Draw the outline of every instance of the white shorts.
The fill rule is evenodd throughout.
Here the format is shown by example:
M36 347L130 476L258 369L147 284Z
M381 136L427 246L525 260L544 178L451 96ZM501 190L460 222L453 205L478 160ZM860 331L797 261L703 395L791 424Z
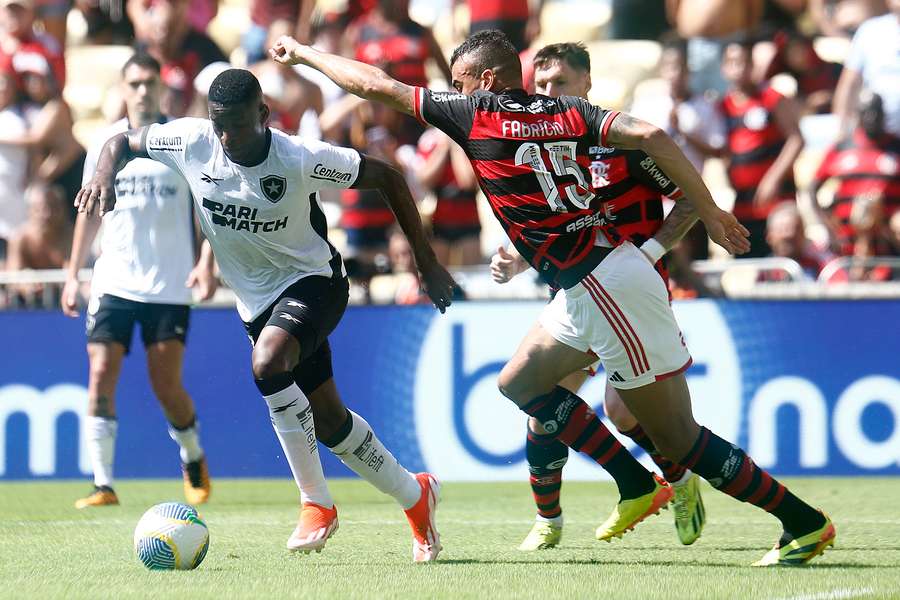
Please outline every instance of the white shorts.
M630 242L625 242L614 250L586 277L577 285L567 290L561 290L545 308L540 318L540 324L557 340L580 351L594 353L600 360L613 387L624 389L637 388L684 372L691 364L691 358L671 308L665 283L647 257Z

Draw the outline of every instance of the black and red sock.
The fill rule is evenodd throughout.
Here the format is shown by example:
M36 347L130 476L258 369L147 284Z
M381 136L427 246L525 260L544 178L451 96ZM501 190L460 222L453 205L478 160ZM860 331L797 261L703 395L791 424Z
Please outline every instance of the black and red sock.
M560 493L562 478L562 470L567 460L569 449L553 435L543 435L535 433L528 428L526 447L526 454L530 475L529 479L539 516L549 519L559 517L562 512L560 504Z
M680 481L686 472L686 468L672 461L661 455L649 437L638 423L634 428L620 432L631 439L648 454L655 464L659 467L665 478L670 483L674 483Z
M521 409L538 420L544 429L567 446L589 456L609 473L616 481L622 500L632 499L651 492L655 485L652 475L625 449L603 424L594 412L580 397L557 385L552 391L533 400Z
M714 434L705 427L701 427L701 432L691 450L680 462L684 466L703 477L715 488L741 501L753 504L772 514L781 521L786 532L798 538L824 525L824 516L790 492L787 488L754 463L743 450Z

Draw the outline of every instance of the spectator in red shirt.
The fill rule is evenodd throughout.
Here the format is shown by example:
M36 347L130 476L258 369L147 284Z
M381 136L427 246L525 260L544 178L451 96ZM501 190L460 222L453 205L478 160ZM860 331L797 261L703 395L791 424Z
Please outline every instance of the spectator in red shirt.
M429 82L426 73L426 62L430 59L434 61L450 86L452 79L448 63L431 30L413 21L409 15L409 0L379 0L374 9L367 15L359 20L355 29L350 35L354 45L356 60L377 66L399 81L413 86L428 87ZM398 139L400 144L416 145L424 127L415 119L403 114L402 125Z
M850 137L837 143L828 150L819 167L812 183L811 193L813 198L824 183L832 178L838 180L839 184L826 219L835 237L835 244L838 252L843 255L854 255L857 233L854 215L867 212L864 205L873 201L880 204L879 211L885 216L885 221L900 210L900 140L885 131L882 100L877 94L865 93L861 101L860 124ZM814 202L814 207L819 207L818 202Z
M799 264L808 278L815 281L819 274L827 263L835 257L831 253L817 249L806 236L804 224L795 202L784 202L773 209L769 214L766 235L767 241L772 250L771 256L787 258L794 260ZM785 272L779 270L763 271L760 275L760 279L766 281L780 281L786 278Z
M851 217L851 222L856 232L852 255L856 260L852 261L849 270L850 280L887 281L893 279L893 268L877 258L891 256L894 252L889 220L884 213L884 206L878 197L872 196L860 198L855 202Z
M528 48L541 32L540 17L543 5L543 0L533 2L534 6L529 6L529 0L468 0L470 19L470 25L469 34L484 30L497 29L505 33L517 51L521 52ZM454 0L453 5L457 5L463 0Z
M225 55L207 35L192 28L187 16L189 0L158 0L152 4L146 14L149 21L148 27L136 27L136 50L148 52L162 64L162 79L167 89L162 102L170 116L181 116L187 114L195 93L193 83L195 77L205 67L214 62L227 62Z
M449 85L452 79L448 63L431 30L412 20L409 15L409 0L380 0L374 9L358 23L358 28L353 33L356 59L380 67L392 77L409 85L428 87L425 65L428 59L434 60Z
M769 251L765 235L766 218L773 208L781 202L795 200L793 166L804 145L799 129L797 108L793 101L783 96L766 83L760 86L752 82L751 45L743 42L733 42L726 45L723 53L722 72L731 87L721 102L720 109L726 119L728 176L735 193L734 215L750 230L751 251L741 257L759 257L767 255Z
M435 129L429 129L420 137L417 154L421 163L416 173L419 182L434 193L437 203L431 218L432 246L441 264L457 266L479 264L482 258L480 242L481 226L476 201L477 182L473 171L463 150L446 135Z
M33 0L0 0L0 66L10 67L18 75L20 85L22 73L33 70L35 63L45 63L50 66L61 90L65 84L65 65L61 46L54 38L45 34L36 34L33 28L35 17Z
M81 186L82 173L85 156L85 150L73 135L73 119L70 108L63 98L49 64L42 60L34 60L21 75L23 82L23 89L27 102L23 111L28 129L24 134L0 130L0 143L27 148L31 154L32 167L31 178L42 182L58 184L63 187L65 198L73 199ZM70 215L74 223L74 208L70 207Z
M815 51L811 39L798 33L781 32L775 36L776 51L765 71L764 78L769 79L781 73L790 74L797 82L797 97L803 104L804 112L814 114L831 112L832 99L842 68L840 64L828 62L821 59Z
M303 43L310 43L310 25L312 14L315 4L315 0L250 0L250 25L245 32L241 43L246 55L248 64L253 64L266 59L267 40L272 36L270 30L274 22L283 21L290 23L290 30L284 35L290 35Z

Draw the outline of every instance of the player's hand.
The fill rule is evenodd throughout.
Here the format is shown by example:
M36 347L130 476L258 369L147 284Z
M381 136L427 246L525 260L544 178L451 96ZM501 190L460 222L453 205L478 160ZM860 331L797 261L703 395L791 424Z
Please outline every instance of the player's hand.
M78 317L79 314L77 309L79 293L79 283L76 278L68 277L64 285L61 296L61 307L63 314L69 317Z
M197 296L199 301L206 301L213 297L219 285L218 280L210 269L203 266L197 265L191 271L186 282L186 287L197 290Z
M458 287L452 276L434 257L424 260L417 260L422 288L429 297L436 308L443 314L452 303L452 297L454 288Z
M732 254L744 254L750 250L749 231L738 221L734 215L726 211L716 208L713 212L701 217L711 239Z
M507 251L505 247L501 245L497 249L497 253L493 255L491 259L490 270L492 278L496 283L503 284L508 282L521 271L518 268L518 258Z
M77 210L90 216L99 209L99 214L101 217L114 209L116 199L115 194L115 175L108 176L98 173L86 184L77 193L74 201L74 205Z
M271 58L280 64L287 65L296 65L302 63L298 50L300 50L305 46L291 36L281 36L276 42L274 46L268 51Z

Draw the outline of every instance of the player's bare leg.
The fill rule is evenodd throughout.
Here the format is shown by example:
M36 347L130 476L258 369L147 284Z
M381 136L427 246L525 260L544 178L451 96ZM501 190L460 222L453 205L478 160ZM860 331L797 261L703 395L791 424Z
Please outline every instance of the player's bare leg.
M529 417L527 426L526 453L530 476L529 481L537 509L536 520L528 535L518 548L522 551L532 551L552 548L558 545L561 540L563 525L563 517L559 499L561 489L563 468L568 458L568 447L546 431L534 417ZM578 392L588 376L588 371L580 370L569 375L560 382L560 386L574 393Z
M781 521L785 532L776 547L760 561L759 565L804 563L821 553L827 545L832 545L835 535L834 527L826 516L798 498L765 471L757 466L744 451L696 423L692 415L690 395L684 374L680 374L631 390L619 390L624 401L657 447L666 456L679 457L678 462L703 477L719 490L739 500L751 503L774 515Z
M307 397L296 383L291 371L300 359L300 345L297 339L283 329L270 325L263 328L254 346L252 357L252 369L256 384L267 404L273 426L291 469L301 497L301 510L298 524L287 543L288 549L302 552L321 551L329 537L338 529L337 513L326 483L318 452L313 414Z
M115 439L117 431L117 424L115 408L115 393L125 351L123 344L115 342L89 343L87 347L89 363L88 400L87 417L87 443L94 476L94 491L86 497L76 501L75 506L79 508L118 504L118 499L112 488Z
M589 456L612 475L619 489L620 501L610 518L601 527L598 537L605 540L620 536L651 514L657 513L672 498L672 489L663 482L658 481L620 444L583 400L557 383L564 377L593 363L597 359L593 355L577 350L556 340L541 324L536 323L500 374L499 385L501 392L524 411L538 420L546 431L554 434L566 445Z
M171 339L149 344L146 348L148 371L151 385L169 424L169 435L179 446L184 484L184 491L187 502L192 505L202 504L208 500L211 490L207 462L199 440L199 435L194 404L184 387L182 380L184 345L179 339Z
M607 381L604 399L604 409L607 416L613 423L619 432L627 436L647 452L674 490L673 507L676 530L680 541L686 545L690 545L700 537L705 523L705 509L700 492L698 477L689 470L662 455L625 404L618 391Z
M427 472L413 475L403 467L375 435L370 425L360 416L347 408L342 402L332 377L308 395L313 411L318 439L332 451L345 465L382 492L394 498L405 512L413 533L413 557L416 562L426 562L436 559L441 549L440 538L434 522L434 515L440 489L437 479Z

